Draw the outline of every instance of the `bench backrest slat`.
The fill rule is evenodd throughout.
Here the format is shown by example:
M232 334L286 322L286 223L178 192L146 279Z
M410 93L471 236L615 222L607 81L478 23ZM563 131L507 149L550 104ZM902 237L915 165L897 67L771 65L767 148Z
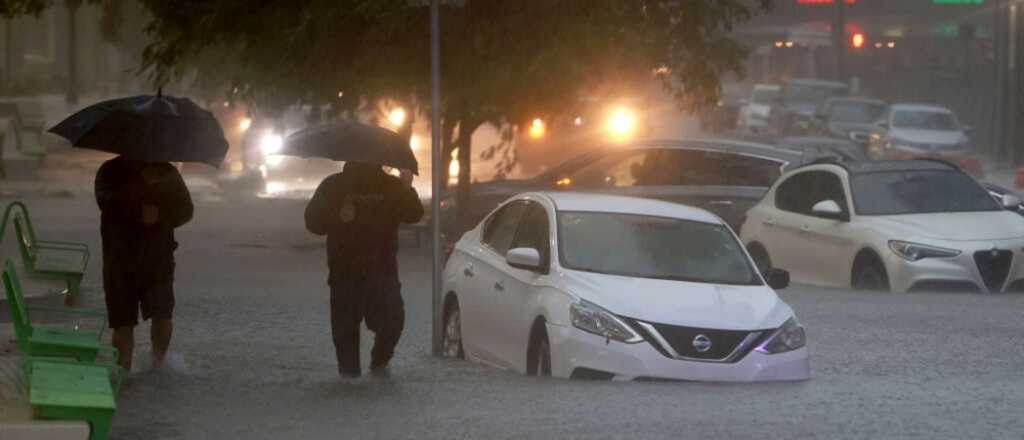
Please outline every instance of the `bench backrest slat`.
M8 259L4 263L2 275L2 281L10 307L17 341L20 349L26 353L28 349L28 343L32 333L32 327L30 323L27 308L24 299L19 279L14 265L12 261Z

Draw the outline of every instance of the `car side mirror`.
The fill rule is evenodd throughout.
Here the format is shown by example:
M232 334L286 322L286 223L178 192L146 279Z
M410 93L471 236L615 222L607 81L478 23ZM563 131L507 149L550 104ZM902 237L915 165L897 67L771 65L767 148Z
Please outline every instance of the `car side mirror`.
M506 262L512 267L525 270L539 272L543 271L540 252L536 249L530 248L515 248L509 250L506 255Z
M842 209L838 203L833 200L825 200L815 204L812 208L812 214L819 217L842 221L848 221L849 217Z
M763 275L765 280L769 287L776 290L786 289L790 283L790 275L788 271L776 268L768 268Z
M1011 194L1004 194L1001 198L1001 202L1002 206L1006 209L1013 210L1017 210L1018 206L1021 205L1022 201L1019 197Z

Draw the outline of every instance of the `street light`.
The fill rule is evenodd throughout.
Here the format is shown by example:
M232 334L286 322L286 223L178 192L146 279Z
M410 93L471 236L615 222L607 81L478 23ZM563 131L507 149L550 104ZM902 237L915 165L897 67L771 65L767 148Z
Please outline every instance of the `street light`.
M544 136L546 131L546 127L542 119L536 117L532 122L528 131L530 136L534 139L539 139Z
M400 107L396 107L389 112L388 117L389 122L395 126L399 127L403 125L406 119L407 115L405 110Z

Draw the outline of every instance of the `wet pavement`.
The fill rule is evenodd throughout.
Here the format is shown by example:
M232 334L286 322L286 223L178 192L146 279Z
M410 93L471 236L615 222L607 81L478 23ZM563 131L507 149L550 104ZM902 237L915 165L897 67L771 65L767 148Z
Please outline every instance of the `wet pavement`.
M1024 296L949 294L871 294L802 287L782 292L808 330L814 378L802 383L748 384L668 383L597 383L530 378L469 363L429 357L430 284L427 251L406 248L401 259L408 323L389 377L342 380L336 376L329 327L325 261L321 241L303 230L301 202L228 197L208 198L197 195L196 218L179 232L176 323L171 361L160 371L147 371L148 325L140 326L137 366L121 396L111 439L450 438L951 438L1022 438L1024 397ZM86 306L101 307L98 213L90 195L83 192L64 197L30 196L27 201L41 238L88 242L95 254L86 279ZM14 256L11 240L5 239L0 249L4 257Z

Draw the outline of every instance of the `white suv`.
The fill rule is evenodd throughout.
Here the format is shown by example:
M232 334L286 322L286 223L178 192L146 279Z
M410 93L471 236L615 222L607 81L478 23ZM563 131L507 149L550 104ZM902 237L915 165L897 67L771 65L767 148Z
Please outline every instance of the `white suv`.
M974 179L953 165L935 160L909 160L846 163L821 163L800 168L780 178L762 201L749 212L742 230L742 238L760 268L777 267L788 270L794 281L815 285L877 290L910 291L970 291L995 292L1024 290L1024 223L1018 215L1005 209ZM1017 205L1017 200L1003 200L1006 205Z

